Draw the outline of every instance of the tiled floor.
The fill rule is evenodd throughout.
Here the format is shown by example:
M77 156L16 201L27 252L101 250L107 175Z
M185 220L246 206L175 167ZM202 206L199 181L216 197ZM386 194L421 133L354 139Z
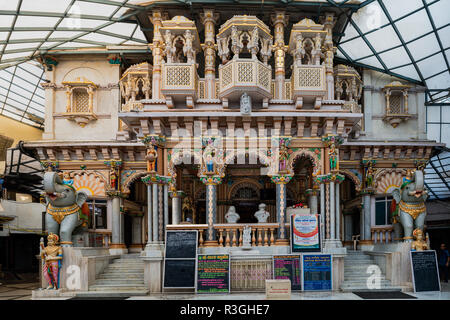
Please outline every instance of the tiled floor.
M200 294L196 295L192 294L164 294L148 296L138 296L128 298L128 300L231 300L265 300L265 293L259 293L250 294L246 293L235 293L233 294L218 294L214 295ZM38 283L18 283L14 284L0 284L0 300L31 300L31 291L38 288ZM361 300L363 299L352 293L330 292L306 292L298 293L296 292L291 295L291 300ZM450 284L441 282L441 292L414 293L410 292L406 293L423 300L450 300Z

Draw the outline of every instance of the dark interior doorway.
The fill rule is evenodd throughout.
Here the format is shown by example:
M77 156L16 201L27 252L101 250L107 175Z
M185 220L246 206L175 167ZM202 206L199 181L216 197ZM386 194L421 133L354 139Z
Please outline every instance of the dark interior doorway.
M233 202L234 207L235 205L236 211L240 216L238 223L256 223L258 222L254 215L258 209L258 202L236 201L237 202Z

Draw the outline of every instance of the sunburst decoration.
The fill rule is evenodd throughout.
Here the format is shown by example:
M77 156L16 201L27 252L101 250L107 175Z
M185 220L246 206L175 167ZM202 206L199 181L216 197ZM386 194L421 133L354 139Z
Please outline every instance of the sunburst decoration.
M77 191L81 191L85 192L89 196L106 196L105 189L105 183L97 175L85 173L81 175L76 174L73 178L73 185Z
M379 179L377 186L377 193L380 194L388 194L392 193L393 189L396 188L400 187L402 183L403 176L401 173L397 172L393 171L395 172L389 172L387 173Z

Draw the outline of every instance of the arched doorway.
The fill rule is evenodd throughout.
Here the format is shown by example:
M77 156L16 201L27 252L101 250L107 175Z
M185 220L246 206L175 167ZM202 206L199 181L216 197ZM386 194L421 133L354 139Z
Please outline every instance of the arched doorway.
M254 215L258 208L260 202L260 189L255 183L251 182L241 182L232 188L230 194L230 199L235 207L240 216L239 223L256 223L258 222Z

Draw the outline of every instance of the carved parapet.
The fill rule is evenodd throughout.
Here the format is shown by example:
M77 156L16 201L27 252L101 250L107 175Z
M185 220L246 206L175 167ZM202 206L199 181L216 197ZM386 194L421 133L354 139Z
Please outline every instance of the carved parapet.
M173 104L174 103L184 100L187 102L188 107L193 107L193 101L197 100L199 78L197 72L197 65L194 63L190 64L186 63L164 63L162 66L162 87L161 91L164 96L171 98ZM172 105L168 107L174 107Z
M238 100L243 92L247 92L249 96L251 96L253 101L260 101L263 99L270 99L272 95L271 92L271 79L272 75L271 70L271 66L265 64L257 60L247 59L234 59L223 65L219 65L219 98L221 99L225 98L229 100Z
M321 105L321 101L325 98L327 92L326 83L325 66L321 65L303 65L299 66L294 66L291 78L291 83L292 99L295 101L301 98L304 103L314 103L314 107L318 109ZM297 108L301 108L303 105L297 105Z

